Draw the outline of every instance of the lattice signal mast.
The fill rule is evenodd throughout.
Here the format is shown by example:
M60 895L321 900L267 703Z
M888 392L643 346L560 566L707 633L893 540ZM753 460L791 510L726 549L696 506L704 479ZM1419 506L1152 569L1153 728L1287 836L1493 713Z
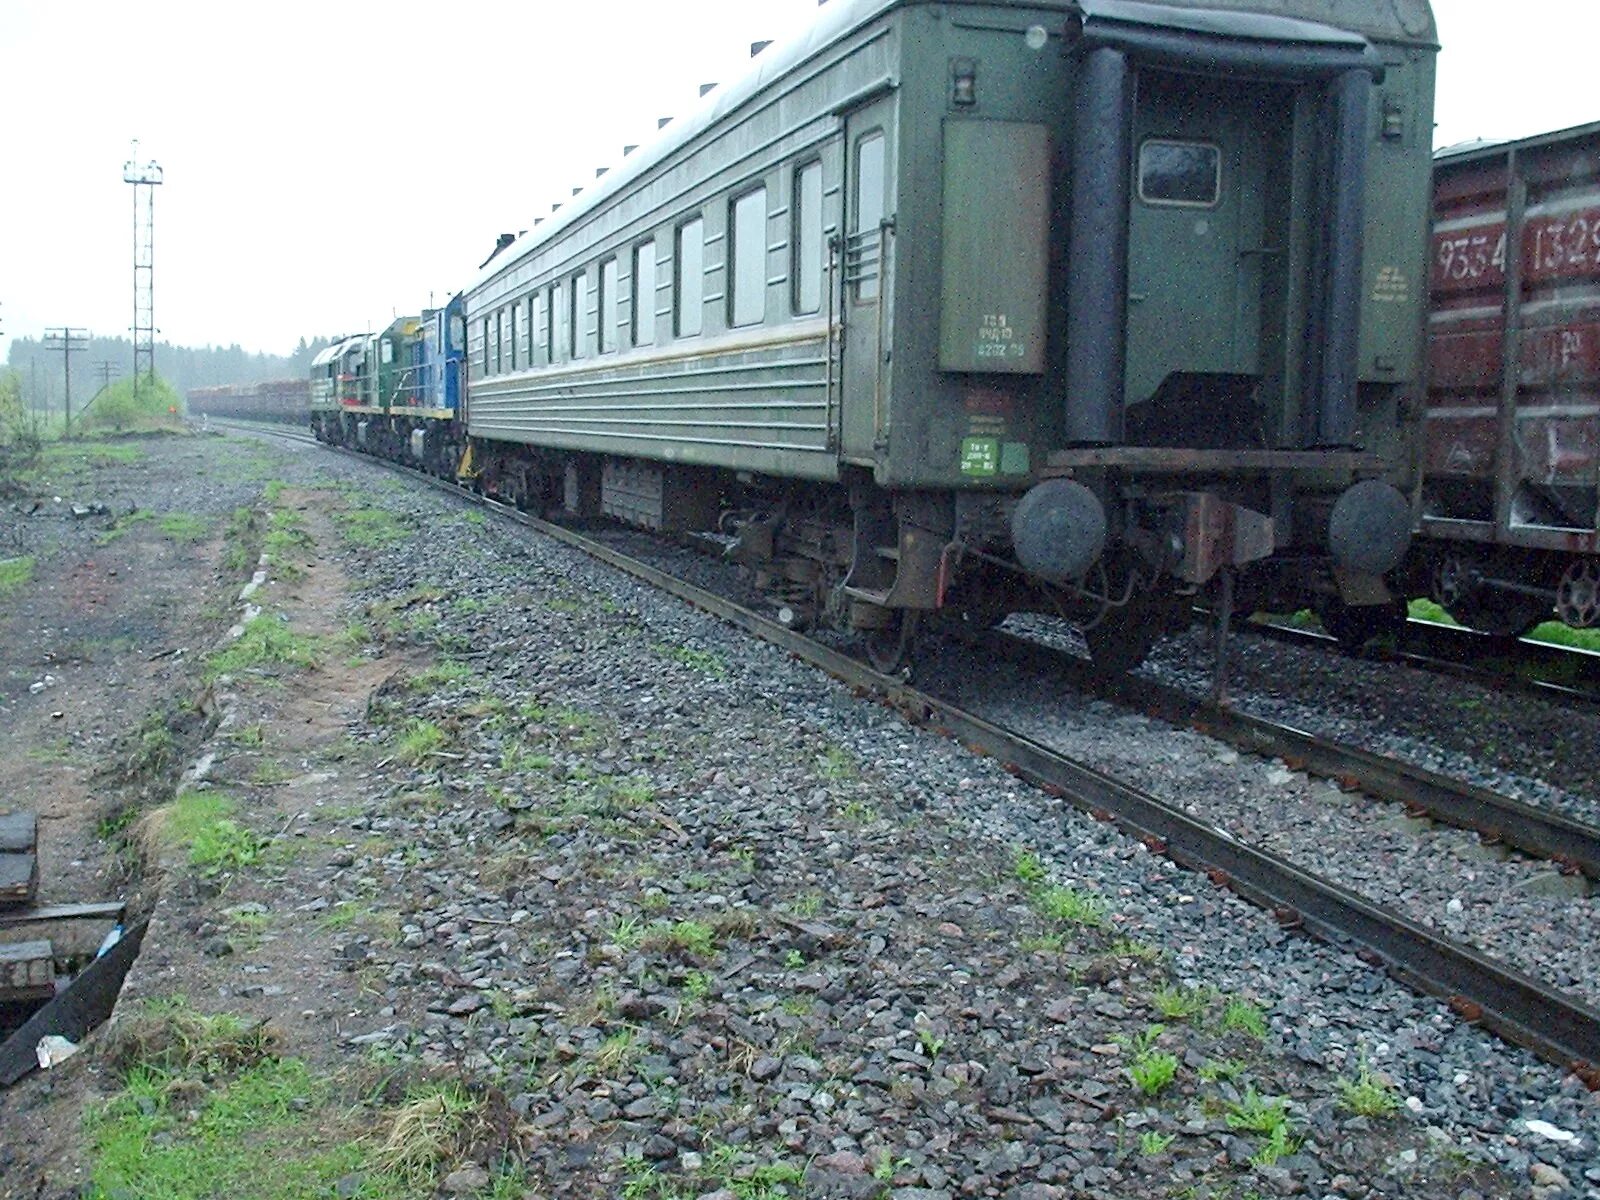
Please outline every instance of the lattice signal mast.
M163 170L153 159L142 164L138 162L138 140L134 138L129 160L124 165L123 181L133 185L134 285L133 358L133 384L135 399L139 394L141 381L151 381L154 375L154 342L156 330L153 312L153 218L154 188L163 182Z

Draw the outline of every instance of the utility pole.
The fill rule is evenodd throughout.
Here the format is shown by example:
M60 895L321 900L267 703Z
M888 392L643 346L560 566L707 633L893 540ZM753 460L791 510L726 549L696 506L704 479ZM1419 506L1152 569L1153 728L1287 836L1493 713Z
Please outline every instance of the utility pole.
M48 350L59 350L63 353L64 376L64 438L71 438L71 414L70 371L71 353L86 351L88 338L88 330L66 326L46 329L44 346Z
M102 360L95 366L95 373L100 377L100 391L108 387L111 380L120 376L121 366L110 360Z
M134 295L133 346L133 379L134 399L138 398L142 378L154 376L154 337L156 332L153 313L153 207L154 187L163 183L163 169L153 160L142 164L138 162L138 140L134 139L129 160L124 164L123 180L133 186Z

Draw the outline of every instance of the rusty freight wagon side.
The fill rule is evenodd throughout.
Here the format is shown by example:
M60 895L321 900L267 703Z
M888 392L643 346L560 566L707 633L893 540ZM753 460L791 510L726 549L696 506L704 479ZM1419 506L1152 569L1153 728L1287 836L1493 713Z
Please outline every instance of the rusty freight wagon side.
M187 409L192 414L228 419L267 421L303 424L310 418L310 385L308 379L284 379L245 384L229 384L189 390L186 394Z
M1577 628L1600 624L1600 227L1600 122L1516 142L1448 150L1436 156L1429 329L1429 388L1422 435L1421 571L1434 598L1463 623L1494 633L1518 634L1555 614Z

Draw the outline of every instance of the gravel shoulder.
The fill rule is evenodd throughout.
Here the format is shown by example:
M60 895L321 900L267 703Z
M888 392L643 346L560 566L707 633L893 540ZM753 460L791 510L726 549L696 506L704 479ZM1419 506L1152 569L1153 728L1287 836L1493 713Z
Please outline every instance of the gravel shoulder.
M188 791L232 801L231 820L251 834L249 861L199 871L190 854L158 849L162 901L124 1006L183 992L194 1007L271 1023L283 1050L323 1078L459 1080L503 1119L493 1140L436 1161L408 1194L673 1197L1135 1197L1584 1195L1600 1178L1595 1105L1577 1082L1467 1028L1351 957L1305 942L1211 885L796 663L527 530L509 527L346 457L266 448L273 482L253 485L269 531L294 531L252 602L314 655L215 676L216 726ZM5 1195L69 1195L96 1166L82 1116L122 1084L98 1051L0 1096ZM215 439L191 486L221 494L235 442ZM376 1194L381 1167L368 1155L327 1185L345 1195ZM381 1082L350 1109L375 1137L395 1106ZM1348 1098L1357 1080L1369 1083L1395 1111L1358 1116ZM1576 1143L1541 1138L1529 1120L1576 1132ZM1108 738L1146 737L1102 713Z

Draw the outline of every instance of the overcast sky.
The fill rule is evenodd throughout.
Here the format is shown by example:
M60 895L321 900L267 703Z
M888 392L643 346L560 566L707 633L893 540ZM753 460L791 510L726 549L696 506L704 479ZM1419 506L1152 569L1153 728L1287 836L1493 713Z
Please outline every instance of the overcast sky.
M0 117L4 123L0 199L0 363L9 336L38 336L45 327L69 323L105 335L125 334L131 322L132 189L121 180L131 138L166 171L156 195L156 317L162 339L185 345L225 344L285 354L299 337L364 329L465 285L501 230L518 231L619 157L623 143L647 141L659 116L684 113L696 103L699 83L733 79L747 64L750 41L785 35L815 16L816 0L492 0L452 6L403 0L278 0L274 4L0 0ZM1434 0L1441 36L1436 145L1480 137L1518 137L1600 118L1591 72L1600 12L1597 0Z

